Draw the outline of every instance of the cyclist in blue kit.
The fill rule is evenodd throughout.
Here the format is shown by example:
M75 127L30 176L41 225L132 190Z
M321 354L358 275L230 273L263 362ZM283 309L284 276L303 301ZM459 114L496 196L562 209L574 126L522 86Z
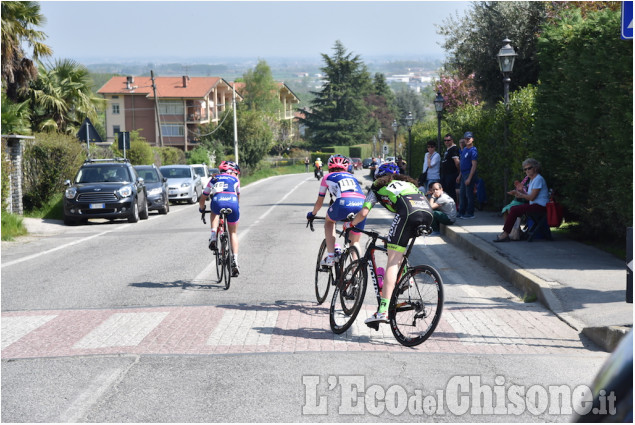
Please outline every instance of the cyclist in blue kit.
M211 234L209 241L209 246L210 250L216 250L216 231L218 227L220 210L224 208L231 208L232 213L227 216L228 229L233 252L232 267L232 276L238 276L239 272L238 261L237 263L239 246L237 234L237 230L240 213L239 209L240 183L238 176L240 173L240 168L236 162L230 161L223 161L219 166L220 173L213 176L207 184L199 201L199 210L201 213L205 211L205 202L211 196L210 210Z
M330 192L334 201L327 211L324 227L327 250L327 257L321 261L321 265L329 267L333 265L335 258L335 222L345 220L350 213L356 214L362 207L365 196L358 181L348 170L351 163L350 159L342 155L338 154L330 157L328 161L328 167L329 173L324 176L321 182L317 200L312 211L307 214L307 219L311 220L319 211L323 205L327 190ZM359 241L361 234L357 232L351 232L350 239L352 245ZM365 220L357 225L359 229L364 229Z

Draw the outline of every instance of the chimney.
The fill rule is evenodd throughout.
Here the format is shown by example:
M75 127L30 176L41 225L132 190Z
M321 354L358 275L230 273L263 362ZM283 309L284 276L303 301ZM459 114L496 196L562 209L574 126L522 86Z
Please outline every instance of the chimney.
M183 81L183 87L185 88L187 87L187 83L189 79L189 76L184 76L182 77Z
M126 79L126 89L130 90L131 88L132 90L132 85L134 82L134 77L132 76L127 76Z

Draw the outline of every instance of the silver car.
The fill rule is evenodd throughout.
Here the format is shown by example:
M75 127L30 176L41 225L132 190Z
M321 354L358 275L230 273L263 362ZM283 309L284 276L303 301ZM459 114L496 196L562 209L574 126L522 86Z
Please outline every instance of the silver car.
M167 178L168 188L168 194L169 200L173 202L182 201L192 204L198 201L203 191L201 179L195 172L191 165L168 165L160 167L161 174Z

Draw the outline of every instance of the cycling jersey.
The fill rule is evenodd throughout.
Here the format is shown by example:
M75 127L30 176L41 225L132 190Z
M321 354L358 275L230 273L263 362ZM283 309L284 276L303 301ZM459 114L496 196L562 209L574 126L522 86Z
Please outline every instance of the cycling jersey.
M231 208L233 212L227 216L228 223L234 223L238 221L240 217L238 196L240 193L240 182L237 176L223 173L218 174L211 178L204 190L203 195L211 197L211 203L210 208L216 215L220 214L220 210L224 208Z
M414 236L418 226L424 224L431 225L433 217L432 209L426 197L418 189L414 184L400 180L392 180L387 185L377 188L374 183L364 201L364 207L371 209L378 202L387 209L392 212L396 213L388 235L388 248L400 252L405 252L409 240Z
M359 183L351 173L340 171L325 174L322 180L320 186L319 196L324 197L328 189L334 199L333 203L329 208L327 213L329 218L334 221L342 221L351 213L355 214L362 209L364 197L362 189ZM362 221L357 227L363 230L365 221Z

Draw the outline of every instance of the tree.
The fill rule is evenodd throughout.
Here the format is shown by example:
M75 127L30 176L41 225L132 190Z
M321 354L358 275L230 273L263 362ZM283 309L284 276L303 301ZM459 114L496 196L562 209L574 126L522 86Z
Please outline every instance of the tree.
M398 114L398 109L396 105L396 98L394 93L387 83L384 74L376 72L373 83L374 93L367 97L366 102L373 109L371 114L378 122L379 127L386 138L391 141L394 136L393 133L392 124L395 118Z
M474 75L472 74L465 78L461 78L456 75L441 75L439 80L435 83L437 91L441 93L444 98L444 112L449 115L465 104L477 105L480 103L477 95L476 88L474 84Z
M28 101L26 101L19 103L15 103L7 98L6 94L3 91L2 95L1 106L1 127L4 134L16 134L27 135L31 133L30 122L30 115Z
M401 128L405 128L406 123L404 118L411 112L415 122L424 120L425 114L425 109L421 95L416 93L406 86L396 93L397 119Z
M37 2L27 1L3 1L1 5L1 38L2 68L1 72L3 85L9 99L17 102L19 90L27 88L29 83L37 77L37 68L33 61L52 54L50 47L41 42L47 36L36 28L46 23L45 17L40 12L40 7ZM22 48L26 45L32 46L32 59L27 58Z
M85 67L70 59L55 60L53 65L48 67L40 64L39 78L31 83L29 96L31 103L31 115L34 129L41 131L57 131L69 134L75 134L86 116L95 122L97 116L96 107L106 101L98 97L92 92L92 82Z
M271 118L259 111L246 110L239 107L236 114L237 120L238 135L239 161L241 168L255 167L271 148L273 141L273 133L269 124ZM233 120L221 118L221 123L214 135L219 140L221 140L227 151L233 154L234 140ZM225 116L232 116L234 110L228 109Z
M322 90L318 92L312 92L315 96L310 108L302 110L305 117L299 120L307 127L308 135L313 143L320 147L335 145L349 146L370 140L378 128L377 122L370 117L370 111L364 99L372 92L372 85L369 73L358 55L348 53L342 43L338 40L333 48L334 52L332 57L322 53L325 66L320 69L325 74Z
M250 110L259 111L263 112L269 115L275 116L280 108L280 103L277 85L273 78L270 68L264 59L259 61L255 68L244 73L243 78L245 85L243 92L243 102L240 104Z
M503 97L503 83L497 59L497 55L502 45L502 40L508 38L512 40L512 44L517 54L510 86L510 91L538 82L538 61L536 60L537 40L548 17L546 7L549 2L534 2L528 1L506 2L491 1L472 3L470 11L461 19L454 17L447 18L437 32L446 38L443 46L448 54L448 59L445 65L447 72L456 73L461 78L468 78L472 73L482 99L492 106Z

